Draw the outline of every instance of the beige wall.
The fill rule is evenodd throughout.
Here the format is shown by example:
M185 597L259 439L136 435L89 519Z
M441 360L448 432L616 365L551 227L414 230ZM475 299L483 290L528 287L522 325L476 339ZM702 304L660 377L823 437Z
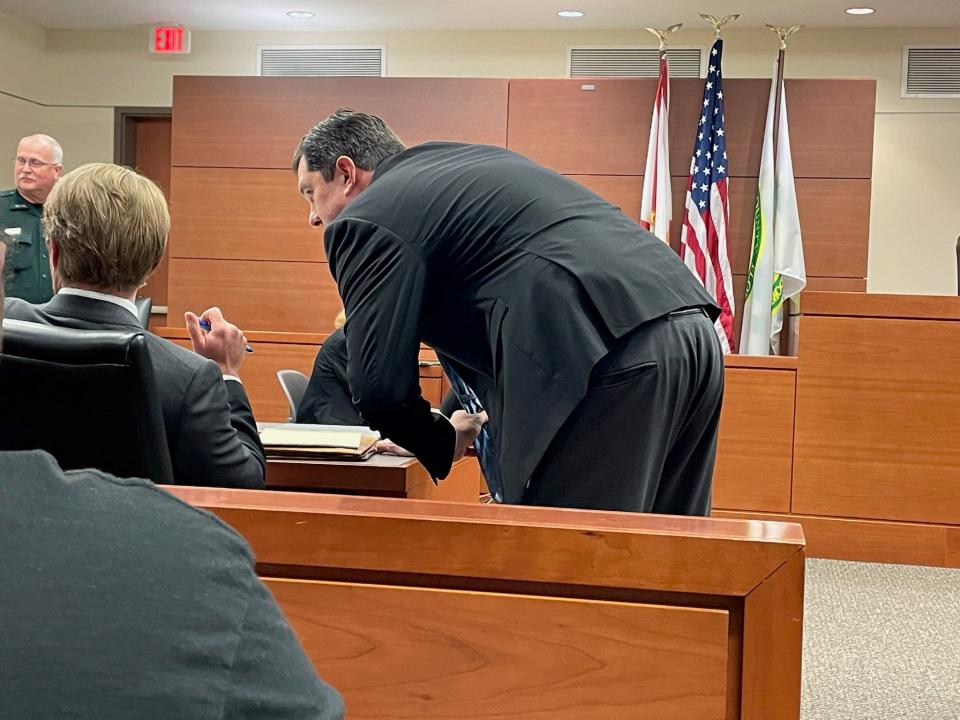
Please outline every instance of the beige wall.
M16 77L5 76L0 88L51 108L0 95L0 147L10 147L20 136L37 128L56 136L65 147L67 168L87 161L112 159L113 105L165 106L171 103L171 79L174 74L231 75L255 74L257 44L386 44L389 76L559 77L566 73L566 48L572 45L650 45L650 36L642 31L540 32L295 33L193 32L193 53L184 57L157 57L146 52L147 29L119 31L49 31L0 15L0 59L6 67L24 68ZM955 293L953 247L960 225L951 211L960 150L951 137L960 122L960 100L904 100L900 98L901 45L909 43L960 43L960 28L937 30L805 30L791 39L786 70L787 77L870 77L878 80L877 112L868 289L883 292ZM767 30L728 30L724 67L727 78L769 76L777 42ZM675 36L678 44L709 45L712 34L698 29Z
M47 48L48 33L36 25L0 13L0 64L5 70L0 86L0 158L9 159L13 157L17 141L25 135L41 132L49 134L58 139L65 149L65 164L68 168L92 161L113 160L113 105L107 102L103 107L92 107L92 100L72 100L60 96L51 89L62 81L67 83L72 75L68 67L56 61ZM96 86L103 78L78 75L74 78L80 88ZM10 187L12 182L12 166L1 174L0 187Z

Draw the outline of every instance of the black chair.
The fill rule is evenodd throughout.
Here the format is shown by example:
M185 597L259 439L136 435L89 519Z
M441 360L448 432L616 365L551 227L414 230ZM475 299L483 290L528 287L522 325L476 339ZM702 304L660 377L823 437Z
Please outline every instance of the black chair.
M145 477L157 483L174 483L162 412L144 333L73 330L8 319L3 322L3 335L0 350L0 450L43 449L53 455L64 469L96 468L120 477Z
M145 330L149 328L149 323L152 307L152 299L149 297L139 297L135 299L135 304L138 316L142 326Z

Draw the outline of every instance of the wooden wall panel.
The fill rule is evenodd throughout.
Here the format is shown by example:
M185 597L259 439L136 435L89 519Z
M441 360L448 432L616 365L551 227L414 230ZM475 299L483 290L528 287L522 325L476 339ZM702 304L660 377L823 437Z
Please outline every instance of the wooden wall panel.
M724 717L725 711L728 617L727 611L503 594L268 578L267 582L321 676L344 695L351 719L397 718L509 717L518 719L599 717L680 719ZM322 622L318 622L317 607L323 608Z
M876 86L875 80L818 80L787 79L786 87L789 126L795 177L800 178L871 178ZM771 85L770 79L724 79L724 93L729 166L730 176L756 177L759 173L762 140ZM687 175L703 93L703 79L671 79L670 138L672 175Z
M307 130L338 108L348 107L382 116L408 146L431 140L446 140L501 145L506 144L507 79L412 78L280 78L176 76L173 84L173 166L273 168L288 169L297 143Z
M287 168L293 145L305 129L338 106L348 105L383 114L409 144L436 137L507 145L574 177L637 219L655 80L638 78L482 80L395 78L291 78L177 77L174 85L172 253L185 275L169 279L170 317L178 324L184 309L229 304L246 330L329 332L326 316L337 311L332 282L326 270L307 271L304 264L323 260L322 234L306 224L306 210ZM788 86L792 135L810 288L863 289L866 266L870 193L869 166L875 84L871 81L790 81ZM749 254L760 140L770 82L765 79L727 80L727 119L731 166L731 265L738 285L733 299L739 307ZM678 247L689 154L703 81L677 78L672 84L671 137L673 148L674 231L672 245ZM214 277L207 259L238 261L221 262ZM248 263L257 260L271 263L257 268Z
M612 204L620 208L630 217L635 220L639 220L641 207L642 195L643 177L631 175L571 175L569 177L592 191ZM675 217L681 217L675 212Z
M585 79L510 79L508 147L564 174L618 175L643 175L652 108L657 80L632 78L591 78Z
M786 90L790 136L795 177L801 178L871 178L876 100L876 81L868 79L792 79L786 81Z
M801 514L960 524L960 449L956 442L956 429L960 424L960 356L954 351L960 344L960 322L948 321L823 317L801 316L794 478L793 512Z
M644 171L648 132L656 79L639 78L553 79L510 80L509 147L565 174L606 174L641 175ZM875 90L874 80L788 80L786 87L795 172L797 178L871 178ZM725 79L725 108L730 176L755 178L759 173L762 139L771 84L767 79ZM703 95L703 79L676 78L671 81L670 130L671 176L687 176ZM592 92L580 89L584 86L594 86Z
M867 273L867 260L871 185L869 180L853 179L797 179L795 183L801 222L807 276L865 278ZM731 178L728 185L730 214L728 241L731 267L734 274L746 274L752 245L753 217L758 180L754 178ZM672 177L673 223L671 229L671 246L679 247L685 196L688 177Z
M791 370L767 370L751 368L726 368L726 381L713 490L713 507L774 512L788 512L790 508L791 479L793 455L793 430L796 372Z
M821 277L808 277L806 291L845 292L851 292L866 293L866 278L843 278Z
M183 311L201 312L211 306L220 307L227 320L247 331L278 331L313 333L330 333L334 328L334 319L342 304L334 282L325 263L194 259L172 258L170 265L169 315L171 324L182 325Z
M725 129L727 141L728 169L730 176L759 176L761 145L771 81L762 79L724 79ZM671 96L669 137L671 175L687 177L702 108L704 80L691 78L676 78L671 80Z
M871 181L867 179L824 179L802 178L796 180L796 189L803 241L807 276L866 278L867 264L871 194Z
M325 261L321 229L308 226L308 205L298 193L296 179L291 171L277 170L174 167L173 171L172 218L170 253L172 257L305 261L318 262Z

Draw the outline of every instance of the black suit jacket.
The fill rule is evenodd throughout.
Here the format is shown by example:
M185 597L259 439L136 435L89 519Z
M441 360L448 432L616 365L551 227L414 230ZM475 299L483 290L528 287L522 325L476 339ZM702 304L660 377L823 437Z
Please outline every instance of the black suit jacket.
M573 181L503 148L434 142L409 149L381 162L370 184L324 231L325 251L345 305L350 385L363 417L397 443L415 453L435 477L445 477L452 461L454 432L448 423L431 415L419 391L417 376L418 343L424 341L445 357L477 393L489 415L506 502L519 502L528 480L562 424L585 395L594 365L611 350L617 340L646 322L685 307L705 307L714 319L719 309L672 250L616 208Z
M333 720L343 718L343 704L337 693L319 679L269 591L255 575L252 552L239 534L213 516L185 504L144 479L118 479L94 470L63 471L49 453L0 451L0 577L2 581L0 663L0 718L124 720L158 718L169 720L259 720L266 717L293 720Z
M347 347L345 333L339 328L329 335L316 355L314 367L295 419L297 423L366 426L366 422L355 405L349 385ZM451 388L442 400L440 412L449 418L453 412L462 408L458 399Z
M122 307L102 300L59 294L46 304L32 305L22 300L7 298L4 317L76 329L106 329L144 332L156 377L176 483L184 485L254 488L262 488L265 483L265 458L248 398L241 383L225 380L214 362L144 330L135 317Z
M317 353L313 370L297 413L296 422L321 424L362 426L366 424L353 401L348 382L347 371L348 366L346 340L342 329L338 329L330 334Z

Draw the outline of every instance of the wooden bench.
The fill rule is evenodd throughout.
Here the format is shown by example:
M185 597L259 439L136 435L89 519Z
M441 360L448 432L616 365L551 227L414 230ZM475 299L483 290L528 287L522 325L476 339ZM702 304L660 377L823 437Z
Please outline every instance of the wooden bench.
M277 492L174 487L169 489L187 502L212 511L243 534L256 552L259 573L267 581L320 673L344 695L350 718L610 718L796 720L799 716L804 562L802 529L789 524Z

